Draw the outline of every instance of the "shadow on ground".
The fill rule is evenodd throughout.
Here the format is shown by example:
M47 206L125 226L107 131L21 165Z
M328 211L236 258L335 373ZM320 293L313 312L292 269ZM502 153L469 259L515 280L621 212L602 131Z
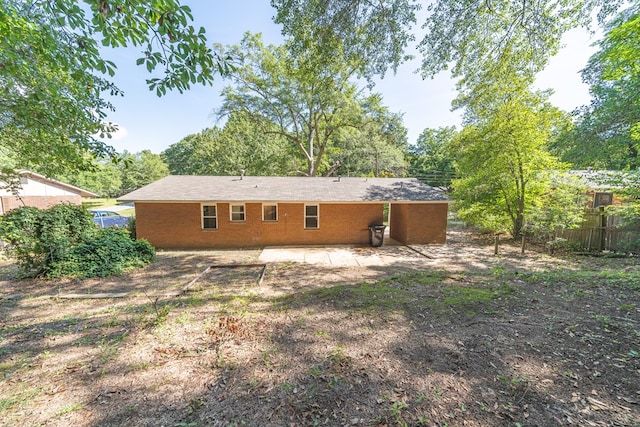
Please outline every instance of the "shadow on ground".
M263 286L256 286L256 268L219 270L200 278L191 294L172 299L145 298L144 291L173 288L189 281L213 262L255 262L258 252L165 253L148 269L105 281L49 283L11 280L6 274L2 294L22 292L26 298L0 301L0 425L97 426L120 425L148 426L313 425L460 426L639 425L640 313L637 305L640 277L636 261L558 257L535 253L519 254L519 247L505 245L501 256L493 256L493 246L463 236L447 245L429 249L431 258L422 257L419 263L349 268L281 262L269 266ZM40 297L54 287L79 291L134 288L139 296L131 299L64 301Z

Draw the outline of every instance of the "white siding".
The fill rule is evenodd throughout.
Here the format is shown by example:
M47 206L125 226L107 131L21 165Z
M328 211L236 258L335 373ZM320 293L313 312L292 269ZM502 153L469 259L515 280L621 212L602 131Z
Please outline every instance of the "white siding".
M33 196L74 196L80 194L77 192L73 192L48 183L39 181L29 177L29 178L24 177L21 179L22 185L22 189L19 193L22 197ZM12 196L11 192L5 189L0 189L0 196Z

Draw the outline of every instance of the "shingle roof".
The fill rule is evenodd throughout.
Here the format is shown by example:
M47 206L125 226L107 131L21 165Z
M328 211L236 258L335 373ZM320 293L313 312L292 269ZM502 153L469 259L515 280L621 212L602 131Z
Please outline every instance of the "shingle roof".
M62 182L28 170L21 170L23 169L14 171L19 175L26 176L38 181L46 183L50 185L56 186L72 192L77 193L82 197L95 198L99 197L99 195L88 190L83 189L67 183Z
M567 172L569 175L577 177L583 181L587 188L595 190L611 190L622 189L633 185L638 179L638 172L636 171L599 170L571 170Z
M118 201L149 202L198 202L209 201L254 202L262 201L277 202L429 202L447 202L451 201L442 190L431 187L414 178L379 178L325 177L321 178L295 177L274 177L244 176L241 180L240 176L168 176L160 180L120 197Z

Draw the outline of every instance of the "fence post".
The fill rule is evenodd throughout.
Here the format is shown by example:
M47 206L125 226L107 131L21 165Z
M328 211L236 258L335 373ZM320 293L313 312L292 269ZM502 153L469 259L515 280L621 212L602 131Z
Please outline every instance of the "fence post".
M601 232L599 246L600 246L599 250L602 251L606 249L606 217L604 213L604 206L600 206L599 209L599 224L601 228Z

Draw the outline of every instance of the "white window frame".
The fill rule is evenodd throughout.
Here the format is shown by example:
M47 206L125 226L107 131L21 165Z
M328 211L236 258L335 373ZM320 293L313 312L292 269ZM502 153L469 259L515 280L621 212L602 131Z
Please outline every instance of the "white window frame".
M262 203L262 221L265 222L277 222L279 217L278 208L278 204L276 203ZM271 207L271 206L275 207L275 219L266 219L265 216L265 207Z
M201 226L202 230L217 230L218 228L218 217L217 212L218 214L217 204L215 203L201 203L201 210L200 208L201 216ZM211 206L215 208L215 215L211 215L207 216L204 215L204 207L206 206ZM205 218L209 219L211 218L215 219L215 228L205 227Z
M313 203L309 203L304 205L304 229L313 230L319 229L320 227L320 204ZM307 213L307 207L309 206L315 206L317 209L317 214L314 216L308 216ZM317 223L317 227L307 227L307 219L309 218L315 218Z
M246 220L246 207L244 203L231 203L229 206L229 214L230 222L245 222ZM234 213L233 210L234 207L241 207L242 209L242 219L234 219L233 216Z

